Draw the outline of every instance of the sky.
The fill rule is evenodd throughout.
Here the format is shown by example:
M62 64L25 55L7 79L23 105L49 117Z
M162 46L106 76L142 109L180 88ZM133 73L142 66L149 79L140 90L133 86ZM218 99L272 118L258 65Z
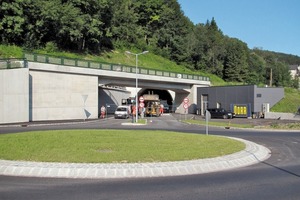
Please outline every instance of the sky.
M220 30L226 35L232 38L237 38L246 43L250 49L259 48L266 50L278 52L300 56L300 0L178 0L184 15L188 17L194 24L205 23L213 18L214 18Z

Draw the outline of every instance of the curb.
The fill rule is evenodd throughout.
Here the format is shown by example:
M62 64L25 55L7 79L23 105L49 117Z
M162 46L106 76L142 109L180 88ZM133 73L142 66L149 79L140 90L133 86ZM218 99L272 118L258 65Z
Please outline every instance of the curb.
M246 148L239 152L221 157L195 160L171 162L149 163L117 163L101 164L79 163L65 163L43 162L14 161L0 160L0 175L13 176L40 177L55 178L101 179L116 178L133 178L154 177L177 176L199 174L228 170L251 165L264 161L270 157L271 151L267 148L263 146L243 139L228 137L242 142L246 144Z

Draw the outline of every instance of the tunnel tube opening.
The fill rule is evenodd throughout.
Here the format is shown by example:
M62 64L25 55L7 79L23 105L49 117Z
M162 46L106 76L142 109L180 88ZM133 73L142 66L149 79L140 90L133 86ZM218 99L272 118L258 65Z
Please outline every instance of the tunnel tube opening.
M167 101L168 106L169 104L170 110L171 111L172 111L173 103L173 99L171 95L167 90L151 89L144 89L140 91L138 95L141 96L143 96L145 94L155 94L159 95L159 99L165 101Z

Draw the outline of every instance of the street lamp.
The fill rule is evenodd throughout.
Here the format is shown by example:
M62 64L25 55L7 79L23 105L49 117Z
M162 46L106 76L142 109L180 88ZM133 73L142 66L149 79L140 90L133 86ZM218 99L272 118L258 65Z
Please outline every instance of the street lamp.
M135 55L136 57L136 101L135 99L136 105L136 124L138 121L138 57L139 55L148 53L150 51L144 51L140 53L136 54L129 51L124 52L128 54Z

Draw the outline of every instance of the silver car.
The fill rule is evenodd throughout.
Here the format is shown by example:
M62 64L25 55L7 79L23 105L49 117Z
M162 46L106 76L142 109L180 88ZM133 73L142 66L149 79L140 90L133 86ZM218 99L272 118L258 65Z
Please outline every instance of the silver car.
M127 106L118 106L115 111L114 116L115 119L119 118L123 118L125 119L129 118L130 112L129 107Z

